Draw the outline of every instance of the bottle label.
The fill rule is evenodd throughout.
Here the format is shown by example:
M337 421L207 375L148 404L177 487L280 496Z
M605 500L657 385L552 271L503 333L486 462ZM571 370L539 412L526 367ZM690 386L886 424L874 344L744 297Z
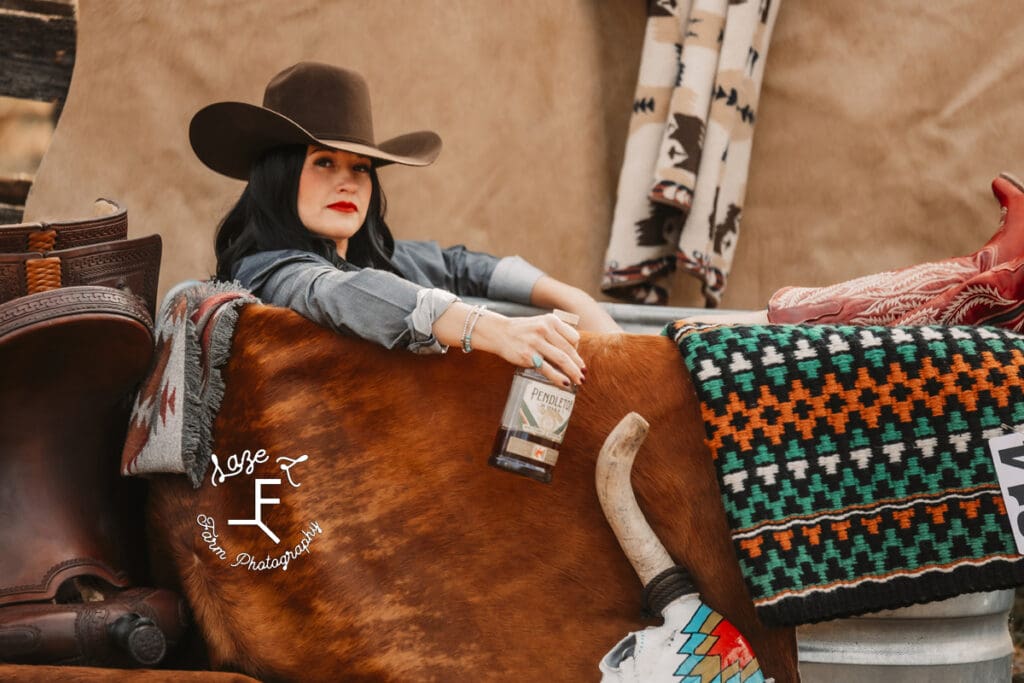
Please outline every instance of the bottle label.
M549 384L530 379L517 374L514 378L502 421L503 426L510 431L521 431L547 439L557 444L561 443L574 406L575 396L572 392L561 390Z
M552 466L556 464L558 457L558 451L554 449L530 442L514 436L509 438L505 448L507 452L531 460Z

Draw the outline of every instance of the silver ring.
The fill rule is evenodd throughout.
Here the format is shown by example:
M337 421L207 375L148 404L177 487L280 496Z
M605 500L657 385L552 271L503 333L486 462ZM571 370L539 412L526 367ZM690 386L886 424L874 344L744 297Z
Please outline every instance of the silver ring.
M538 353L534 353L531 358L532 364L534 369L540 369L544 362L543 357Z

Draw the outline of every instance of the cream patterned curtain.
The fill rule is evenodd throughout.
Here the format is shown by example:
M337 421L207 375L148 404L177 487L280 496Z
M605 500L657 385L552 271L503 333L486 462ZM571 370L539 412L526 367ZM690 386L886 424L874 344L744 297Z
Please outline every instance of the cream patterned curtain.
M758 101L770 38L781 0L654 0L650 3L643 53L607 253L602 288L607 294L639 303L667 304L668 291L660 282L677 267L700 279L708 306L717 306L725 287L738 237Z

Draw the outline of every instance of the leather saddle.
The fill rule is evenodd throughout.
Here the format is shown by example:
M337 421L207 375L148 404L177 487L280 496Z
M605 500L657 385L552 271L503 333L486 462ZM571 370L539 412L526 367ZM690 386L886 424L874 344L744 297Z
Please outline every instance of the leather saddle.
M0 253L45 252L127 239L127 210L115 202L100 198L95 204L96 217L56 222L38 222L7 225L0 225Z
M0 253L0 304L27 295L69 286L101 285L131 292L142 299L151 316L155 314L158 278L162 247L160 235L44 252Z
M127 210L112 201L100 198L94 205L95 218L47 223L39 222L0 226L0 303L24 296L65 286L100 285L131 291L144 300L151 316L155 313L158 277L162 248L161 238L157 235L127 241Z
M0 554L0 605L55 598L61 583L69 578L85 574L97 576L116 586L128 586L130 564L120 541L123 522L113 507L116 479L117 456L127 425L127 398L151 362L153 340L150 316L135 296L108 287L70 287L27 296L0 305L0 433L3 446L0 461L0 511L12 513L0 526L0 546L12 550Z
M154 666L184 632L184 603L170 591L137 588L146 576L142 523L143 482L118 477L119 462L134 393L153 357L153 323L161 249L159 235L128 240L126 211L109 202L112 215L65 223L0 226L0 246L17 250L0 256L0 549L0 661L23 663L61 663Z

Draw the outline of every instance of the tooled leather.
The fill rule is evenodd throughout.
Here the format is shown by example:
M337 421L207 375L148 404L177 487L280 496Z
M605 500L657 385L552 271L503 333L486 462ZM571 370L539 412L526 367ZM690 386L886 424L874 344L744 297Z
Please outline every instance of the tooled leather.
M109 620L109 611L102 602L87 604L84 609L77 610L77 616L75 622L75 635L81 653L80 662L83 663L100 660L110 648L106 627Z
M151 316L155 313L157 291L162 244L159 235L48 252L47 258L60 258L62 286L95 285L125 289L142 298ZM38 253L0 254L0 304L28 294L25 276L25 262L41 258Z
M59 585L68 579L80 576L97 576L118 587L128 586L128 578L125 573L114 569L102 561L91 558L71 558L55 564L48 568L41 577L39 583L7 586L0 586L0 606L9 603L24 602L41 599L48 599L55 595Z
M25 266L23 261L10 262L4 262L0 261L0 301L8 300L18 295L13 293L21 291L26 285L26 275ZM6 293L12 293L10 296Z
M0 660L32 663L135 666L129 654L119 648L109 628L123 616L134 613L150 618L163 635L169 649L180 640L188 624L179 617L185 603L178 595L165 589L133 588L118 592L101 601L94 602L58 604L43 602L0 607Z
M128 419L128 394L146 368L152 353L152 322L142 303L133 295L103 286L66 288L24 297L0 306L0 358L10 364L5 382L0 382L0 494L13 508L33 511L0 528L0 547L12 549L0 556L0 605L53 598L63 580L80 575L95 575L118 587L127 584L131 568L125 544L115 537L119 530L116 490L125 486L116 479L116 460ZM93 377L87 383L78 377Z
M101 217L73 221L46 223L42 222L7 225L0 225L0 252L7 253L25 252L29 250L29 234L42 230L54 229L57 234L53 249L65 249L127 239L127 212L122 207L117 213Z
M139 298L111 288L102 286L74 286L26 296L6 303L0 303L0 338L38 323L72 314L111 314L122 315L136 320L151 329L153 325L152 318ZM0 268L0 280L4 273Z
M120 288L126 287L134 294L144 300L151 314L155 313L155 307L162 246L160 236L155 235L137 239L79 248L71 250L49 252L49 257L61 257L62 279L65 285L102 285Z
M122 209L114 215L60 224L27 224L0 227L0 303L0 330L0 339L8 339L69 319L88 319L113 315L132 320L151 332L161 252L159 236L127 241L126 212ZM63 560L28 571L17 571L2 578L19 579L15 585L0 585L0 654L17 657L43 657L56 664L101 663L117 656L107 627L124 613L134 611L147 616L179 636L184 626L180 599L150 589L122 591L115 599L98 603L56 605L50 602L65 581L78 576L95 576L118 588L128 586L129 575L98 558L106 557L92 539L80 529ZM49 247L46 256L60 258L64 288L26 296L26 262L44 255L29 251L29 238L51 227L56 233L51 245L35 238L34 248ZM15 616L37 614L36 623L11 624Z

